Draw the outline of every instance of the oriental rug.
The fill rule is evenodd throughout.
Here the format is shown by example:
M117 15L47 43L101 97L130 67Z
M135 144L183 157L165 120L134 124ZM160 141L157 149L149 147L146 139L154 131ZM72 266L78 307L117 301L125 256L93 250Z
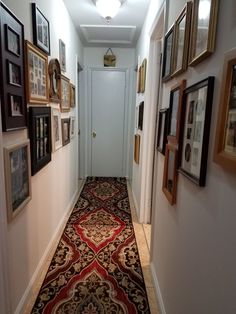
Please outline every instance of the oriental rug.
M128 196L126 178L89 177L86 182L78 200L67 223L31 313L60 314L123 314L150 313L146 291L136 242L132 222Z

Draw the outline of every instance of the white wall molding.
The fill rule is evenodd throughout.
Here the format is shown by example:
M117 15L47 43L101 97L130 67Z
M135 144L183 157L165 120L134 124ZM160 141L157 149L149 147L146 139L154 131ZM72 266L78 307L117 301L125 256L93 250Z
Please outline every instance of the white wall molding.
M155 269L155 267L151 261L150 265L152 276L154 283L155 288L155 292L158 302L160 313L161 314L166 314L165 308L162 296L158 279Z

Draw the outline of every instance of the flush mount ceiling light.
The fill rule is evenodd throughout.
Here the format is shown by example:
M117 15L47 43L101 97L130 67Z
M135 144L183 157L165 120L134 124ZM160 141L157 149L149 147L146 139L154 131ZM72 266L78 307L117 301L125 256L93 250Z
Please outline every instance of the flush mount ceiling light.
M104 17L107 23L110 23L110 21L118 12L121 5L123 1L121 0L97 0L96 2L96 6L101 16Z

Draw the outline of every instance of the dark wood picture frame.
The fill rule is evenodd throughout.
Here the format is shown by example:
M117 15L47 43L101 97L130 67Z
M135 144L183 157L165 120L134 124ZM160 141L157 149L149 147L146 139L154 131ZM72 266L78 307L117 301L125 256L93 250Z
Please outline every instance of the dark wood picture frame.
M61 120L62 137L62 145L64 146L70 143L70 118L64 118L62 119Z
M36 4L37 3L32 3L32 16L33 36L33 43L45 53L50 56L50 25L48 20L45 16L40 10Z
M157 128L157 144L156 146L158 151L164 155L165 155L165 149L167 142L168 121L169 119L169 108L159 109L158 127Z
M4 132L25 128L27 127L27 108L25 90L25 79L24 56L24 27L20 20L0 1L0 10L1 14L0 25L0 34L1 32L0 46L0 98L2 117L2 128Z
M29 107L29 132L31 147L31 169L32 175L34 175L51 161L51 107Z
M59 59L51 59L49 62L48 68L49 80L49 98L50 102L59 103L61 102L61 73L60 64L58 60Z
M163 58L162 71L162 81L164 82L170 79L173 72L173 59L174 45L175 25L172 25L168 31L165 35L164 40Z
M183 98L184 118L184 127L182 136L181 151L181 163L179 171L196 184L200 186L205 186L206 178L207 163L210 128L212 105L214 85L214 77L209 77L185 89Z
M144 107L144 101L143 101L139 104L138 115L138 129L142 131L143 129L143 123Z

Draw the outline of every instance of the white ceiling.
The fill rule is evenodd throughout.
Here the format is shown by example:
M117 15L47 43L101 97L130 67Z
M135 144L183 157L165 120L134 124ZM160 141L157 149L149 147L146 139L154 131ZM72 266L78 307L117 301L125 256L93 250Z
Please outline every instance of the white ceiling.
M94 3L94 0L64 0L64 2L78 31L82 41L85 46L91 46L130 47L134 47L138 38L147 13L150 0L125 0L116 16L111 21L108 26L105 21L99 14Z

